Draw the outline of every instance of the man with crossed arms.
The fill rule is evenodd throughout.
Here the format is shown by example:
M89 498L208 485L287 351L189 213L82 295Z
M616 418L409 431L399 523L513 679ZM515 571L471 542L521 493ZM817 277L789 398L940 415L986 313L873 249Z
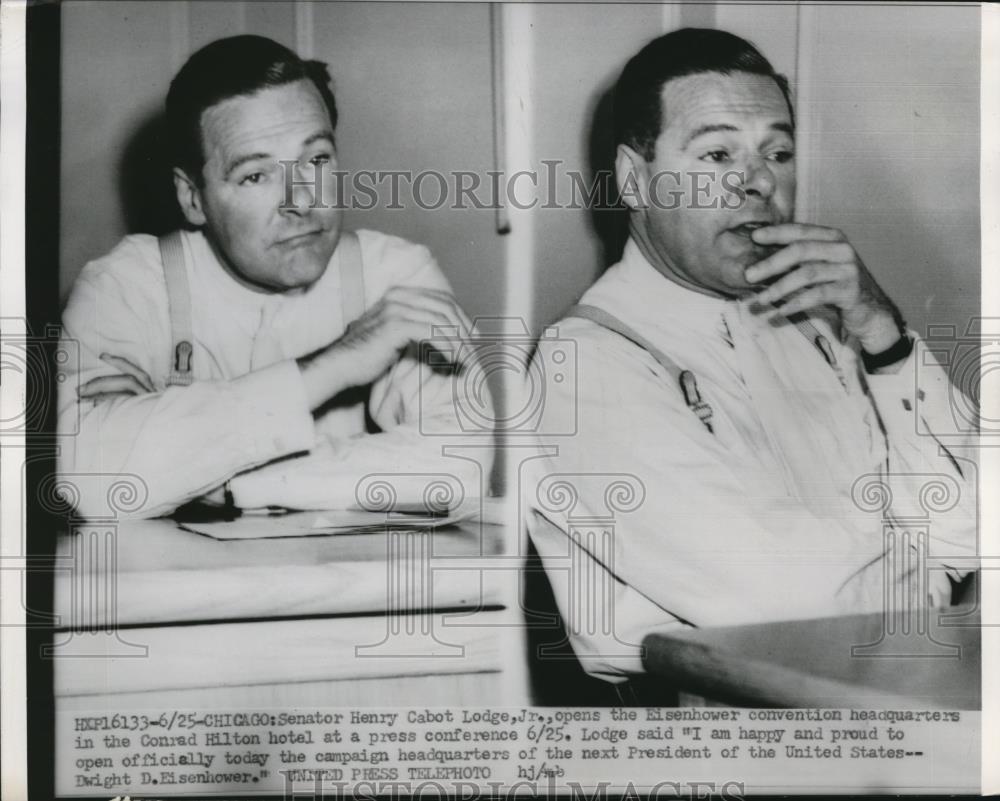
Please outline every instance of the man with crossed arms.
M373 231L344 232L329 171L337 167L335 141L337 110L325 64L303 60L279 44L255 35L214 41L191 57L170 85L166 111L177 199L191 229L174 236L174 263L181 263L181 298L165 269L170 259L152 236L127 236L111 253L84 266L64 312L64 336L80 343L80 370L61 386L59 421L64 434L59 463L60 474L79 486L78 513L105 515L107 487L124 473L139 477L149 494L136 515L159 516L193 500L247 507L335 508L355 505L356 484L368 473L445 473L459 476L465 493L478 492L481 478L469 471L470 461L442 457L442 439L428 433L453 433L455 392L462 392L462 365L422 365L419 343L445 331L442 351L457 354L472 327L427 248ZM186 317L191 341L176 342L178 322ZM104 480L75 480L88 473ZM354 310L344 299L354 292Z

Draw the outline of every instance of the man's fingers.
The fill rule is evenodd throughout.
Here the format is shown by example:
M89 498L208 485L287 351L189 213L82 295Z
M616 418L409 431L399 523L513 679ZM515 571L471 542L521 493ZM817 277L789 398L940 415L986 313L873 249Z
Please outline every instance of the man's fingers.
M427 343L436 350L448 357L450 361L456 364L464 363L468 359L470 348L465 346L466 339L459 333L449 333L458 331L458 327L437 325L433 326L436 330L433 336L428 335L429 327L427 322L410 319L396 320L394 336L402 348L409 342L422 344Z
M757 294L756 301L763 305L777 303L797 292L812 285L829 284L840 280L844 273L844 265L834 265L823 262L807 262L784 275L767 288Z
M78 392L79 398L90 399L103 394L126 395L146 394L146 390L137 380L130 376L119 375L117 376L104 376L93 379L80 386Z
M476 354L475 349L467 346L474 335L474 323L452 296L445 294L442 299L447 301L443 306L437 306L438 311L446 317L447 321L436 325L433 335L430 339L432 344L436 341L447 342L451 349L450 354L457 365L466 365Z
M465 337L466 327L459 316L455 307L448 304L427 303L415 305L397 300L387 306L386 311L390 318L416 323L424 323L426 327L419 338L427 339L442 335L449 335L453 330L460 337Z
M759 244L776 245L783 245L802 240L811 240L833 242L846 241L846 237L840 230L823 226L804 223L782 223L767 226L754 230L751 234L751 238Z
M139 367L123 357L121 357L106 353L102 353L100 359L106 363L120 370L124 373L135 378L144 389L149 392L155 391L152 381L147 373Z
M820 306L832 303L831 294L834 284L822 284L805 290L788 300L779 310L775 310L772 314L779 312L786 317Z
M451 352L456 362L461 359L464 350L463 345L467 340L464 327L455 315L450 317L444 312L419 306L410 306L397 299L387 304L382 321L372 332L373 336L387 338L395 349L405 348L408 343L428 342L433 345L439 344L441 352Z
M462 339L468 339L471 335L472 323L451 296L436 297L420 296L401 297L397 296L386 306L392 313L405 315L415 319L430 319L434 328L454 328ZM425 339L448 332L428 330Z
M441 352L449 356L454 364L463 364L474 355L474 349L467 346L470 336L471 322L464 322L459 310L456 306L451 312L451 316L445 313L432 312L426 309L410 309L405 317L399 320L400 324L406 326L410 340L416 342L427 342ZM427 315L433 316L433 322L428 322Z
M147 393L138 381L130 376L105 376L88 381L79 388L78 397L88 399L103 393L138 395Z
M462 319L463 323L467 322L467 318L464 314L454 295L450 292L443 290L408 287L394 287L385 294L386 300L396 300L411 305L432 308L443 309L447 308L452 309Z
M824 241L806 240L796 241L747 268L745 272L746 279L752 283L758 283L782 274L805 262L819 262L842 263L849 261L855 253L849 244L837 241Z
M428 342L457 364L463 364L473 354L467 344L472 335L473 323L460 307L452 294L442 290L398 286L389 288L378 305L351 327L364 338L356 340L359 344L366 339L381 341L397 349L404 348L409 343Z

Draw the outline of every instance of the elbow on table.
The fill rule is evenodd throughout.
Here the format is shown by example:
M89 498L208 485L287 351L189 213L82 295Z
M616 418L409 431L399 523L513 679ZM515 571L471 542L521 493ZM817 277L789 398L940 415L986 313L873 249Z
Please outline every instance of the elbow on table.
M57 472L39 486L39 493L42 506L49 511L89 520L148 518L166 514L180 504L156 497L152 487L143 477L133 472L108 470L104 465L90 464L83 460L74 458L72 448L65 448L57 460Z

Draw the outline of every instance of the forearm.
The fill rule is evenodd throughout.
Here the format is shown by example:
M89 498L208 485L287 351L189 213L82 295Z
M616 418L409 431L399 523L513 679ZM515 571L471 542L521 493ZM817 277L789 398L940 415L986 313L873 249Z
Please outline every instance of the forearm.
M476 448L466 454L446 454L443 447L453 443L438 437L425 435L415 426L405 425L387 432L322 442L309 454L240 474L231 480L230 486L236 506L249 508L272 505L298 509L348 509L362 505L365 482L378 477L392 486L399 504L420 504L425 501L424 490L430 483L442 483L450 489L453 509L464 503L473 502L485 492L492 460L492 451L488 448Z
M133 514L146 517L162 514L220 484L239 471L291 453L311 448L314 440L313 423L295 363L284 362L233 380L197 382L187 387L171 387L162 392L98 403L67 400L61 415L61 425L68 434L78 424L78 434L65 437L59 467L63 479L81 484L77 511L84 516L107 514L104 487L123 474L136 476L147 499Z
M295 361L299 371L307 405L310 410L316 410L344 390L366 383L359 374L357 358L335 345Z

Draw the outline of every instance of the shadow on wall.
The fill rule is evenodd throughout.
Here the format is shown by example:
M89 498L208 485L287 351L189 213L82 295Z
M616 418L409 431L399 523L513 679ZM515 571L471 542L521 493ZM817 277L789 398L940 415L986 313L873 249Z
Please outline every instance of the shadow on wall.
M164 114L158 112L140 125L125 147L119 166L118 177L122 216L128 234L145 233L159 236L182 227L184 220L176 200L169 160Z
M587 141L589 176L592 185L597 182L597 197L590 210L590 223L601 244L602 252L600 273L620 260L628 234L628 210L621 202L614 178L616 147L614 139L613 96L613 86L608 86L596 94L592 102L591 121ZM602 176L608 176L608 180L598 180Z

